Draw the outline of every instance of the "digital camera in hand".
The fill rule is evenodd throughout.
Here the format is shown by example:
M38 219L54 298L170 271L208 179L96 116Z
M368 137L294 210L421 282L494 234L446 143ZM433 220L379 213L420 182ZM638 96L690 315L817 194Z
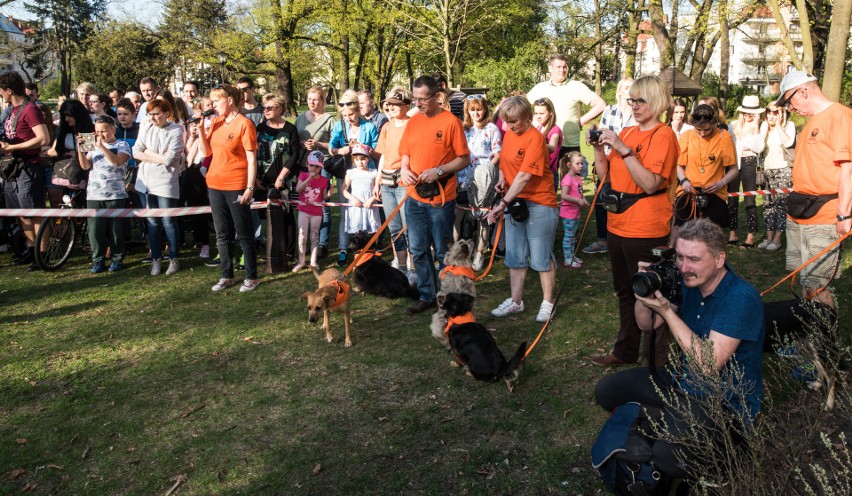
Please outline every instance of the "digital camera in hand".
M602 130L596 130L592 129L594 130L589 130L589 142L592 143L599 143L602 134Z
M644 270L633 275L631 282L632 289L636 295L643 297L651 296L658 289L672 304L679 305L681 296L681 289L679 271L675 262L676 249L665 246L661 246L651 249L651 255L652 263Z

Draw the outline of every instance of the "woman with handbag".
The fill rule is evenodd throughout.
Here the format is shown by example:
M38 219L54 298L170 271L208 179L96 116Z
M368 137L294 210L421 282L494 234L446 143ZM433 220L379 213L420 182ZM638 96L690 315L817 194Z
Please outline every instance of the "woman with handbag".
M509 129L504 138L500 158L497 190L503 192L503 198L499 204L492 208L487 217L488 223L495 223L508 207L510 217L505 220L506 240L505 264L509 269L511 295L490 313L497 318L524 311L523 292L528 267L539 273L543 296L542 302L536 318L536 322L546 322L552 317L556 266L553 248L559 216L557 196L553 186L553 175L549 163L549 153L545 136L532 126L533 110L528 99L516 95L503 102L499 111L501 120L505 122Z
M357 92L350 89L342 94L338 105L341 118L333 127L329 147L330 160L335 160L335 157L342 157L346 159L347 169L351 167L351 146L355 144L363 144L369 146L371 150L375 148L379 137L377 128L360 114ZM344 266L347 262L347 254L349 237L345 228L345 210L341 210L339 229L339 245L338 266ZM338 201L342 203L348 202L343 193L344 187L343 178L337 177ZM369 169L375 169L374 158L379 157L374 151L369 160Z
M326 93L321 86L313 86L307 90L306 102L309 108L295 119L295 124L303 150L300 161L300 171L307 171L307 158L311 151L317 150L323 153L325 160L329 157L328 150L331 137L331 131L334 125L333 116L325 111ZM318 249L318 258L324 258L327 254L327 250L330 222L330 207L323 207L323 222L320 231ZM327 178L331 177L323 169L322 175Z
M636 298L631 286L631 278L636 273L639 262L651 262L651 249L668 244L673 209L668 190L676 179L676 165L679 154L678 141L673 129L660 121L660 116L673 106L668 86L657 75L638 78L631 86L627 103L631 106L636 126L626 127L617 134L608 129L601 129L599 140L591 142L595 151L595 166L598 177L610 180L614 202L607 202L607 245L612 269L613 283L619 303L619 326L617 339L610 353L592 358L592 364L602 366L616 366L636 363L639 357L642 332L638 326L634 312ZM655 343L645 343L655 347L658 362L665 362L668 346L667 332L659 332ZM607 145L612 149L608 155L603 151Z
M381 200L385 216L389 217L406 195L406 188L399 186L401 159L399 147L405 127L409 120L408 112L411 104L411 91L401 86L396 86L388 91L382 105L389 120L381 129L376 150L381 155L378 165L379 172L373 193ZM398 235L406 225L405 208L400 208L397 216L391 219L389 226L395 256L392 265L406 274L410 283L416 279L413 261L408 251L407 235Z
M764 161L764 169L766 177L766 189L792 188L792 169L794 154L793 148L796 138L796 129L794 124L787 120L787 112L785 108L776 106L773 101L767 107L766 121L761 124L760 132L766 142ZM767 232L766 239L759 244L758 248L774 251L778 250L782 244L782 237L786 229L787 205L787 194L783 193L768 195L764 197L764 219Z

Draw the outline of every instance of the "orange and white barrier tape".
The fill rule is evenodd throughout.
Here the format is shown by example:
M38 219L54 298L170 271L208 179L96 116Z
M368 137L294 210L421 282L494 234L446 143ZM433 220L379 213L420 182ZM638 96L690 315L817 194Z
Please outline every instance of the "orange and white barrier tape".
M793 188L781 188L777 189L748 191L728 193L728 197L736 197L757 196L761 195L786 194L793 192Z

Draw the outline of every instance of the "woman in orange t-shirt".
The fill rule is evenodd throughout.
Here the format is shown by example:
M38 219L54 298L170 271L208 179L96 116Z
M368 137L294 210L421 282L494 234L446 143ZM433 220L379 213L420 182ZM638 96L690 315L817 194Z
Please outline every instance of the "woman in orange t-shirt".
M626 127L618 134L606 129L602 130L599 140L593 143L595 151L595 165L598 176L611 183L612 191L634 196L635 203L625 208L623 201L618 213L609 210L607 218L608 244L614 284L619 301L620 321L618 337L611 353L593 358L595 365L608 366L636 363L639 358L641 334L634 315L635 295L631 288L631 279L638 269L638 261L649 262L651 248L668 244L672 214L672 203L667 191L674 181L679 150L677 137L671 128L660 122L660 115L674 105L667 86L656 75L637 79L630 88L630 97L626 102L632 107L636 126ZM668 344L667 332L658 332L655 346L658 363L666 360ZM609 145L612 149L608 157L604 152L604 145Z
M497 190L503 192L503 200L489 212L487 219L492 223L504 215L504 209L511 204L510 211L519 203L525 204L528 214L526 219L515 221L515 214L506 219L506 244L505 265L509 268L511 295L491 312L493 316L501 317L524 311L523 290L528 267L539 272L543 295L543 300L536 318L537 322L547 322L551 317L553 309L553 290L555 282L555 259L553 250L558 220L558 205L553 183L553 175L549 163L549 153L544 135L532 126L533 111L529 101L523 97L510 97L502 103L499 112L501 120L505 122L509 129L504 138L500 159L500 170Z
M243 102L242 91L235 86L224 84L210 91L210 97L218 115L212 119L209 131L202 126L197 126L202 152L205 156L213 156L206 178L220 261L221 277L211 290L220 291L234 284L234 270L231 246L235 233L239 238L244 257L245 280L239 291L245 292L254 290L258 285L256 253L250 207L255 185L257 166L256 162L257 140L255 125L239 112Z

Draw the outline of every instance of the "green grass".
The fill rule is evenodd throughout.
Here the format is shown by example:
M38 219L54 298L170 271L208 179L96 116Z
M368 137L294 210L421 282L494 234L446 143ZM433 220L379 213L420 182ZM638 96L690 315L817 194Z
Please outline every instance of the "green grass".
M503 385L474 382L449 365L451 358L430 336L428 315L410 317L403 314L408 302L358 295L354 297L353 348L344 349L341 317L331 318L335 342L328 344L321 329L308 323L300 293L316 284L310 273L265 276L254 293L240 294L236 287L216 295L209 290L219 274L184 249L178 275L151 277L138 252L130 256L128 269L117 274L89 275L89 264L79 250L69 264L56 273L29 273L9 265L10 255L0 255L0 306L0 475L0 494L13 494L28 487L38 494L164 494L178 473L188 477L178 494L602 494L588 451L606 415L593 401L594 383L608 371L590 366L588 356L608 351L617 329L617 309L606 255L585 255L585 266L567 276L560 268L559 282L569 277L553 324L529 357L513 395ZM504 353L511 353L521 340L532 340L540 328L533 320L541 296L537 276L527 279L526 313L504 319L492 318L488 312L508 295L507 270L498 262L488 277L478 285L477 318L493 330ZM783 275L783 252L731 250L729 259L736 270L762 290ZM834 284L841 309L841 334L848 336L849 273ZM27 471L15 479L8 478L15 468ZM583 244L594 237L592 221ZM844 269L852 262L846 254Z

